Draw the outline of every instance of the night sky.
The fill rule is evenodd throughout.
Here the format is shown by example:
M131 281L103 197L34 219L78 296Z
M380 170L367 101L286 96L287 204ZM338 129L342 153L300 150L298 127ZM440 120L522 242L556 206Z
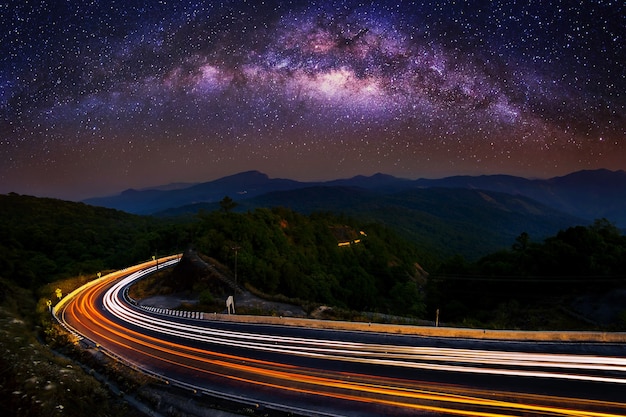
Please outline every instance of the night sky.
M271 176L301 180L326 180L380 172L406 178L433 178L461 174L509 174L541 179L584 169L626 169L626 55L626 11L623 1L377 1L182 1L18 1L0 2L0 191L77 200L171 182L202 182L248 170L259 170Z

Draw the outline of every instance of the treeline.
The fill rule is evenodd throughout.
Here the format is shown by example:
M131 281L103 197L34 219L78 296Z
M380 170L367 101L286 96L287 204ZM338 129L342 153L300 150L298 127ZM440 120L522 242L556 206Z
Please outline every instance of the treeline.
M522 233L508 250L503 250L483 257L475 262L467 262L460 256L453 257L443 263L430 278L427 301L432 310L438 308L445 312L448 320L458 322L475 320L488 321L493 317L493 313L503 309L514 310L522 306L536 306L564 305L574 297L587 294L600 294L626 286L626 238L617 227L605 219L599 219L589 226L576 226L563 230L541 242L533 242L527 233Z
M183 248L188 240L187 230L172 223L146 217L132 215L119 211L59 200L11 194L0 196L0 276L10 279L22 287L34 289L44 284L61 278L83 274L89 274L104 270L122 268L142 260L147 260L159 252L170 253L177 248Z
M317 213L306 216L285 208L261 209L245 213L234 213L224 210L199 214L195 240L198 251L222 260L234 270L236 261L238 284L248 283L263 292L363 311L372 311L420 317L425 308L416 261L419 257L412 246L378 224L358 224L353 220L326 213ZM343 241L352 243L339 246Z

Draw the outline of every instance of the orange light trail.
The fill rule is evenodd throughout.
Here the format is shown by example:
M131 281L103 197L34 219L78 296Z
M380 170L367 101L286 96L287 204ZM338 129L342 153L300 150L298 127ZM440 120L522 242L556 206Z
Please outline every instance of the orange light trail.
M85 289L69 301L61 312L62 320L79 333L141 368L149 370L151 366L167 370L167 364L199 373L228 379L233 381L314 396L328 397L344 401L374 404L407 410L419 410L445 414L482 417L524 416L531 415L614 417L626 415L626 403L611 403L581 399L539 395L489 391L435 383L308 368L208 350L173 342L132 330L111 320L97 308L97 301L108 288L120 279L120 275L115 275ZM126 271L125 276L139 269ZM564 408L558 404L568 404Z

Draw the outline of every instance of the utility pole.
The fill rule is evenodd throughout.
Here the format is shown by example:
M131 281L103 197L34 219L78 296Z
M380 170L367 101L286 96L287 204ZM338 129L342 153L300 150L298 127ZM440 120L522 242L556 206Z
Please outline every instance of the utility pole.
M234 246L230 249L234 250L235 254L235 264L234 268L235 282L235 287L237 288L238 283L237 282L237 260L238 252L241 247L239 246Z

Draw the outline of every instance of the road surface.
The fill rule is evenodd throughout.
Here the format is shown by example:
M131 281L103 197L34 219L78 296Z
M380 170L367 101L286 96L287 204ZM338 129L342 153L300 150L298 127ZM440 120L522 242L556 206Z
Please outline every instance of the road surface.
M126 296L127 288L136 280L155 271L155 262L148 263L105 277L78 291L55 308L55 314L67 327L130 365L201 394L215 395L271 410L281 410L303 415L377 416L384 415L552 416L626 416L626 346L622 344L521 342L439 338L366 332L344 331L221 321L204 313L180 317L139 307ZM177 257L159 260L159 268L169 267L177 262Z

